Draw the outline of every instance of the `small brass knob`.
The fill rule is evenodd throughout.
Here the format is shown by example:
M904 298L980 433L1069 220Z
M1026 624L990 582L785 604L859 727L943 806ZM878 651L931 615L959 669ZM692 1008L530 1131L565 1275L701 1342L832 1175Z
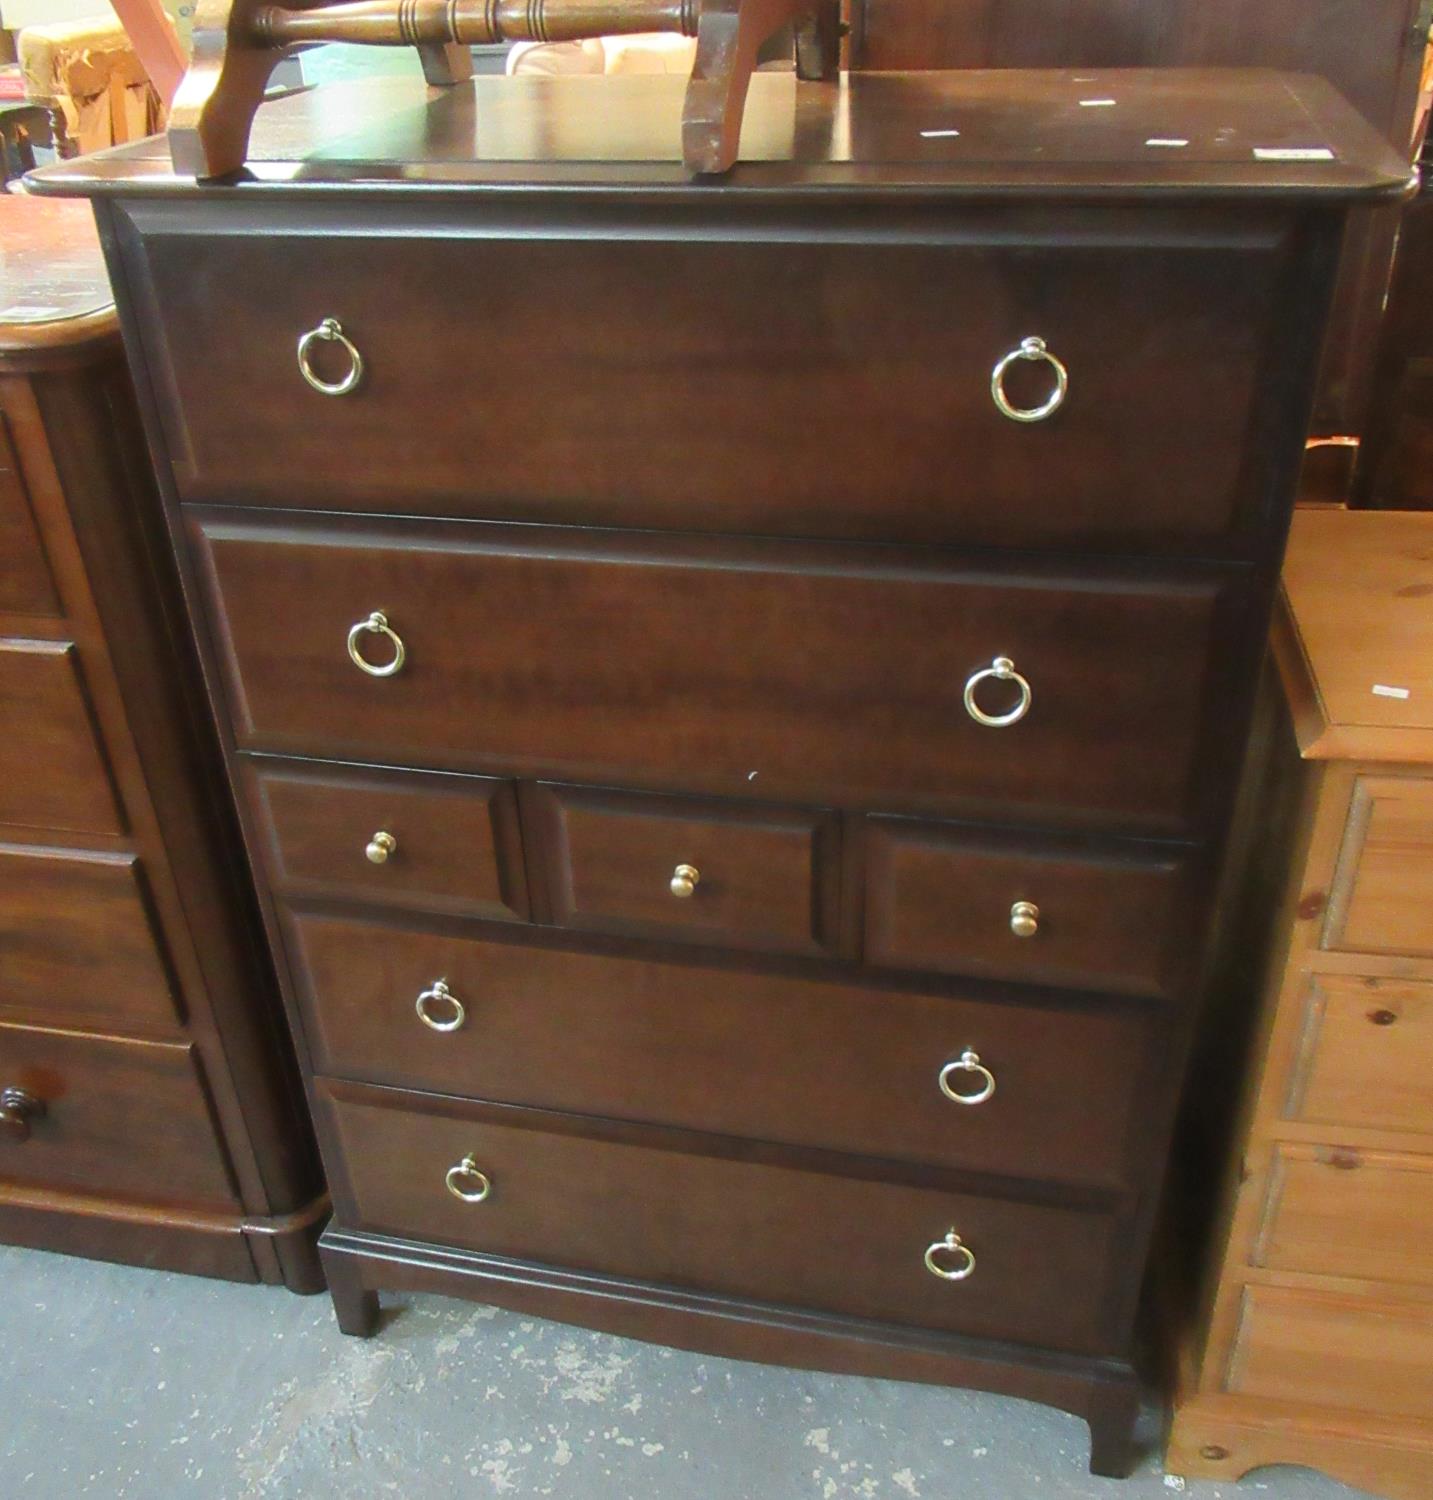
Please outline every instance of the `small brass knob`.
M1025 939L1035 936L1038 930L1039 907L1029 901L1018 901L1012 906L1010 914L1010 929L1017 938Z
M43 1118L46 1112L46 1105L44 1100L19 1087L7 1087L0 1091L0 1133L6 1139L18 1144L27 1141L31 1134L31 1121Z
M692 897L700 880L700 871L690 864L683 863L676 866L669 884L672 895L679 899L688 899Z
M372 863L378 865L384 864L397 849L397 839L387 831L380 831L375 833L366 846L365 853L368 860Z

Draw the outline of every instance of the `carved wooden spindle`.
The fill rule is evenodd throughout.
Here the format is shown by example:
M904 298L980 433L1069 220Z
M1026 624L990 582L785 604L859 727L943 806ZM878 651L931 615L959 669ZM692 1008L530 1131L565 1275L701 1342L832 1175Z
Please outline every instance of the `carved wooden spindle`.
M602 35L665 32L697 37L696 58L683 113L683 157L694 173L724 172L735 161L746 93L760 46L782 27L794 26L801 77L834 77L839 35L838 0L344 0L284 6L260 0L200 0L195 20L193 62L173 102L168 132L175 171L203 178L223 177L243 167L252 122L276 62L295 44L324 41L417 47L428 83L447 86L471 77L470 45L499 42L578 40Z

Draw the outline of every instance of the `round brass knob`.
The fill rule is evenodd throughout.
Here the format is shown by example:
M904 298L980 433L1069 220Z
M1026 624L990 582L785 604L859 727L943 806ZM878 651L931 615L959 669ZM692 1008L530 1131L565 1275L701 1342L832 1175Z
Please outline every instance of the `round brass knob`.
M444 979L439 979L428 989L419 994L415 1003L416 1012L423 1024L433 1030L442 1033L453 1032L464 1027L467 1012L461 1000L453 993Z
M397 849L397 839L387 831L377 831L365 847L366 858L372 863L378 865L384 864Z
M490 1196L492 1189L491 1179L478 1168L474 1155L469 1154L459 1163L450 1168L446 1174L445 1180L448 1191L454 1196L467 1203L474 1204L483 1202Z
M1026 939L1035 936L1038 930L1039 907L1029 901L1018 901L1012 905L1010 913L1010 929L1017 938Z
M18 1144L27 1141L31 1134L31 1122L43 1118L46 1112L46 1105L44 1100L20 1087L7 1087L0 1091L0 1134L6 1139Z
M932 1243L925 1251L924 1260L925 1266L934 1276L947 1281L962 1281L972 1275L976 1266L975 1254L962 1241L961 1236L952 1228L943 1239Z
M994 1094L996 1087L995 1077L989 1068L982 1064L978 1054L972 1049L966 1048L959 1058L944 1065L938 1075L938 1084L941 1091L947 1098L959 1104L971 1106L983 1103ZM973 1081L977 1086L970 1092L962 1092L955 1085L962 1081ZM960 1080L957 1074L975 1074L975 1080Z
M682 863L676 866L669 884L672 895L679 899L690 899L701 879L699 869L689 864Z

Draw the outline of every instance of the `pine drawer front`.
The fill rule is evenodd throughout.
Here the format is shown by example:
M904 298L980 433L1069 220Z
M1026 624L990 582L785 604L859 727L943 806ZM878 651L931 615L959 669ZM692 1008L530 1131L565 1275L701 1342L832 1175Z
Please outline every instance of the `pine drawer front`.
M511 784L499 779L247 758L242 769L262 831L261 850L275 887L290 892L348 897L385 905L415 906L495 918L524 919L529 911L515 793Z
M596 1133L593 1121L485 1107L408 1093L389 1095L319 1079L317 1095L342 1147L344 1217L359 1226L520 1259L738 1296L1084 1352L1099 1352L1106 1333L1106 1306L1119 1265L1120 1224L1113 1215L832 1175L809 1168L698 1152L703 1137L683 1136L678 1150L670 1134ZM970 1273L955 1281L927 1268L927 1252L939 1270Z
M911 804L1179 832L1206 822L1231 749L1219 688L1233 672L1231 622L1246 601L1242 577L1222 573L1065 575L1033 561L1019 574L951 568L943 558L838 547L621 537L464 523L274 524L207 512L194 531L241 748L840 806ZM1157 647L1162 669L1149 672L1146 654Z
M132 855L0 845L0 1016L46 1026L100 1030L175 1031L180 1021L171 974L152 915L138 860Z
M1339 1147L1286 1144L1278 1146L1264 1218L1254 1250L1253 1263L1275 1270L1305 1272L1433 1287L1433 1157Z
M628 793L539 784L528 805L544 852L553 921L571 928L627 935L661 936L720 945L815 954L834 942L839 894L839 823L834 814L807 809Z
M1231 1392L1288 1403L1374 1413L1380 1417L1427 1418L1429 1393L1433 1388L1433 1304L1249 1284L1245 1289L1240 1329L1231 1352L1226 1388Z
M0 638L0 704L4 710L4 730L0 737L0 825L109 836L124 830L112 782L102 753L80 671L77 650L71 643Z
M1433 956L1433 778L1362 776L1356 783L1346 831L1330 896L1322 946L1332 949Z
M1433 1078L1433 983L1323 975L1310 978L1305 998L1304 1023L1284 1113L1286 1118L1311 1123L1433 1134L1429 1111L1429 1080Z
M1156 1019L1127 1006L1084 1010L999 1003L464 937L295 912L285 927L316 1070L350 1079L951 1167L1118 1190L1130 1188L1140 1105L1157 1071L1163 1045Z
M871 819L866 836L865 954L868 962L897 968L949 972L1164 996L1173 991L1192 947L1201 903L1195 904L1186 852L1099 853L1026 835L998 838L972 830L893 819Z
M619 209L584 219L571 239L504 230L491 209L479 220L388 216L368 234L312 208L271 223L246 207L212 204L198 244L167 206L131 204L126 212L146 237L129 262L153 318L144 329L178 485L185 498L686 530L1141 551L1248 552L1263 517L1258 467L1242 463L1250 428L1276 394L1260 378L1278 328L1278 284L1288 262L1290 216L1213 210L1137 215L1093 208L1051 240L1025 212L963 205L956 225L924 224L918 245L870 241L859 223L825 221L819 237L782 223L718 244L690 225L674 237L621 229ZM1026 423L1001 414L992 393L992 371L1008 355L1004 390L1015 408L1040 408L1057 390L1055 365L1019 352L1039 338L1067 372L1068 394L1048 420ZM335 399L310 388L295 356L299 339L328 319L354 350L322 335L308 345L314 375L339 386L362 364L355 386ZM249 392L242 425L230 421L232 391ZM850 424L811 421L814 411L860 413Z
M73 1189L110 1198L132 1198L214 1208L233 1208L237 1203L190 1045L130 1040L0 1024L0 1089L6 1092L7 1118L24 1120L0 1133L0 1182Z

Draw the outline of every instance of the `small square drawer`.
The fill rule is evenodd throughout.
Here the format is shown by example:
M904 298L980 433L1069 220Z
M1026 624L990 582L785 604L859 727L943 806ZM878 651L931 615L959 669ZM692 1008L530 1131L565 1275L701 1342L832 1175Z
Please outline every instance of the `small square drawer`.
M492 778L422 772L408 773L319 763L306 765L251 757L244 762L244 775L262 831L262 854L274 885L288 892L348 896L387 905L436 908L495 918L526 919L528 903L513 784Z
M1342 847L1329 897L1322 947L1332 949L1433 956L1433 778L1393 777L1361 777L1355 786Z
M1303 1272L1433 1287L1433 1261L1428 1252L1433 1236L1433 1157L1323 1145L1281 1144L1276 1151L1265 1210L1252 1257L1253 1264L1281 1271Z
M895 819L870 819L866 828L865 954L872 964L1162 995L1175 988L1190 959L1197 912L1190 867L1179 854L1156 852L1093 852L1086 845Z
M839 876L839 823L834 814L824 811L541 784L533 791L532 806L543 847L552 917L557 924L592 931L669 937L753 949L816 953L833 943Z

